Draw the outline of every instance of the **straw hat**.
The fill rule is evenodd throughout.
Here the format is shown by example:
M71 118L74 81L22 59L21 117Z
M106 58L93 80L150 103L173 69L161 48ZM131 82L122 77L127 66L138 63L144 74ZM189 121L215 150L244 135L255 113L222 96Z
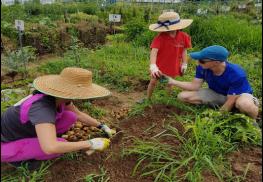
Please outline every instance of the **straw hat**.
M164 32L176 30L183 29L187 27L191 24L193 20L191 19L180 19L180 17L178 13L174 12L164 12L159 16L158 21L157 23L153 24L150 25L149 28L151 31L160 32Z
M67 99L85 99L98 98L108 96L111 94L109 90L98 85L92 83L92 72L85 69L73 67L69 67L64 69L63 69L59 75L51 75L41 76L35 79L33 83L33 86L42 93L56 97Z

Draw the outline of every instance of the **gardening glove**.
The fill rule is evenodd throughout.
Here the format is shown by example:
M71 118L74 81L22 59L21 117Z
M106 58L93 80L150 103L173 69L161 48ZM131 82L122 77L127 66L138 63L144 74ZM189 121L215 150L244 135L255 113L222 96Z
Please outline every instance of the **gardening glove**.
M110 144L110 140L106 138L95 138L93 139L87 140L87 141L90 145L90 147L91 145L90 150L101 151L102 151L108 148Z
M185 74L184 73L186 72L187 68L187 63L182 63L181 68L181 73Z
M150 64L150 69L151 75L155 78L157 78L161 76L162 74L160 70L159 69L156 64Z
M108 136L108 137L112 137L115 133L116 135L116 131L112 129L109 128L106 124L102 124L100 127L101 130L105 132Z

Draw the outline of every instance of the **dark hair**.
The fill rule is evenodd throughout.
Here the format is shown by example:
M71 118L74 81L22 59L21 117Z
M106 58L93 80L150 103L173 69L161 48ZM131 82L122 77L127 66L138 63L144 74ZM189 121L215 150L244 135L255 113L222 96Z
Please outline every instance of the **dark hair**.
M32 94L34 95L39 94L43 94L43 93L37 90L33 90Z
M40 94L44 94L44 93L41 92L37 90L33 90L35 91L32 91L32 95ZM56 98L54 96L48 95L45 94L47 96L49 97Z

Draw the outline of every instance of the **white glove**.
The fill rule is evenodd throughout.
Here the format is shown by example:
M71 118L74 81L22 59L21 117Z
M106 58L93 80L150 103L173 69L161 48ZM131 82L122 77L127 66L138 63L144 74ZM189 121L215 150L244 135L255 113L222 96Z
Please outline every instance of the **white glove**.
M181 68L181 73L185 73L187 69L187 63L182 63Z
M110 140L106 138L93 138L95 139L87 140L88 143L89 141L90 147L91 145L90 150L102 151L108 148L110 144Z
M101 130L102 130L110 137L112 137L112 135L116 134L116 131L109 128L107 125L103 124L101 128Z
M150 68L151 74L154 78L159 77L161 76L161 72L157 66L156 64L150 64Z

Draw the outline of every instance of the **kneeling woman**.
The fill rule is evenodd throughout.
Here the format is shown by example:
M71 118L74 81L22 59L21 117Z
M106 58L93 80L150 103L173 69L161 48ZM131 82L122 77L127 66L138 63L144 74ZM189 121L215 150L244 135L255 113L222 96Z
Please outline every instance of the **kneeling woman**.
M62 138L57 138L57 134L61 134L65 132L78 120L88 125L98 127L111 137L113 131L109 127L77 109L71 100L98 98L110 95L110 93L107 89L92 83L92 73L86 69L69 67L62 70L61 75L48 75L39 77L34 80L33 84L36 90L33 94L23 99L18 103L13 106L8 108L1 116L1 162L16 162L38 160L46 160L55 158L64 153L81 150L91 151L92 150L103 150L109 146L110 140L105 138L97 138L85 141L73 142L68 142Z

